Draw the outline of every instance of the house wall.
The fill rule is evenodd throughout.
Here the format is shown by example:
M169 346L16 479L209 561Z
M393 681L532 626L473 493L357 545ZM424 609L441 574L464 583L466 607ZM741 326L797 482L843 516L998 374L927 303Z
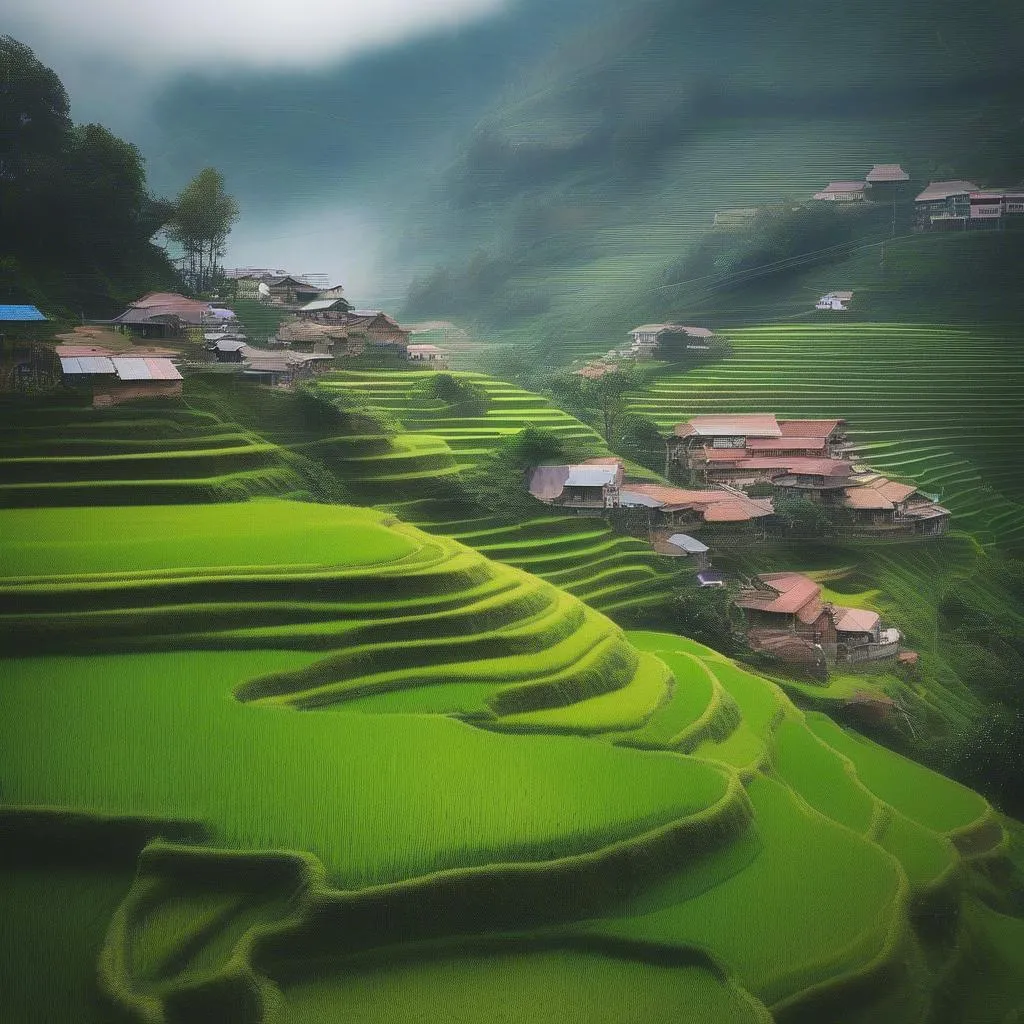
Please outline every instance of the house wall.
M122 383L96 384L93 389L93 407L107 407L133 400L158 397L178 397L182 395L183 383L180 379L175 381L157 381Z

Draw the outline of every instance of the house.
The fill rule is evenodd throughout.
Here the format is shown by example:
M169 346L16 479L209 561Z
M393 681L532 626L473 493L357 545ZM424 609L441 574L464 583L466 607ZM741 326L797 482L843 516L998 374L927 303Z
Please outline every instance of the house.
M691 348L705 350L710 347L710 342L714 337L714 332L707 328L670 323L665 324L648 324L635 328L629 332L632 339L631 352L637 359L652 358L670 338L685 343L686 348Z
M619 502L623 508L650 509L660 521L675 525L699 526L705 524L750 524L774 515L771 500L751 498L739 490L725 486L714 489L688 489L658 484L627 482L620 489Z
M289 275L263 277L260 282L266 285L269 292L270 302L286 305L305 304L316 299L319 294L319 288L299 278Z
M409 344L406 350L407 359L412 362L425 362L440 367L444 367L448 365L449 354L447 350L431 344Z
M351 310L345 314L344 323L350 335L363 337L370 345L395 348L404 352L407 347L411 331L402 327L390 316L379 310Z
M339 299L344 297L344 289L341 283L321 290L319 294L319 299Z
M668 463L674 463L689 473L697 473L707 480L706 468L713 463L723 469L743 459L758 457L797 457L832 458L845 444L845 421L841 419L779 421L773 413L741 414L728 414L697 415L687 422L676 425L667 441ZM727 479L731 475L723 472L718 478Z
M843 491L842 504L851 519L848 529L852 532L864 532L877 536L904 537L927 537L940 536L948 531L951 513L930 497L922 493L913 485L896 482L878 474L866 473L854 478Z
M670 557L688 557L699 570L709 569L710 565L709 547L690 535L679 533L674 533L668 536L657 536L651 541L655 551L659 554Z
M243 359L243 352L248 346L244 339L221 338L214 341L207 346L213 351L218 362L230 362L241 363Z
M113 405L140 398L177 397L182 394L182 376L170 358L151 356L119 356L108 353L81 355L66 354L74 348L60 345L57 350L65 385L72 388L89 390L92 394L92 404L97 407Z
M995 191L974 191L969 194L969 216L970 226L992 226L996 227L1000 226L1004 211L1004 193Z
M298 351L303 351L321 354L353 354L348 351L349 335L346 327L335 323L323 323L315 321L293 318L280 324L276 333L275 340L279 346L286 346ZM355 346L361 351L362 345Z
M548 466L535 467L529 475L529 491L538 500L558 507L580 511L600 512L606 509L619 507L620 493L623 481L623 465L615 459L613 463Z
M909 181L909 174L903 170L900 164L875 164L866 176L865 181L869 187L873 197L881 196L886 197L900 188L905 182Z
M143 337L178 338L185 336L189 328L200 328L206 323L219 321L208 302L188 298L178 293L150 292L130 304L124 312L109 322L114 327Z
M970 214L970 194L979 190L979 186L973 182L962 180L931 182L924 190L915 197L915 224L920 229L938 229L952 227L965 227Z
M333 356L328 354L272 351L257 349L247 346L241 350L244 375L260 382L275 385L292 383L297 380L305 379L330 368L333 363Z
M822 599L820 586L808 577L797 572L767 573L755 577L741 588L733 603L742 612L746 621L748 643L752 649L771 654L784 661L808 664L812 648L820 651L825 661L852 664L898 657L901 636L897 629L882 629L880 616L873 611L836 605Z
M349 303L341 297L321 298L308 302L297 310L295 314L300 319L323 323L329 323L344 324L351 307Z
M834 295L826 295L821 297L815 305L815 309L821 311L845 311L847 307L840 298Z
M856 202L865 200L866 182L862 181L837 181L830 183L823 189L813 195L813 200L832 202Z

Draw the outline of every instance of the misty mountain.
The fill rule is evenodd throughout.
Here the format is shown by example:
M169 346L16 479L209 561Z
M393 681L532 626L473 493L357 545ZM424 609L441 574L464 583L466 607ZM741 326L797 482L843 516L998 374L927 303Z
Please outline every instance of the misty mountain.
M862 178L874 162L901 162L916 180L964 176L995 184L1024 178L1019 40L1024 37L1024 10L1007 0L982 0L969 7L947 0L899 5L868 0L855 6L835 0L786 0L767 6L751 0L626 0L603 2L518 0L499 16L350 61L329 73L206 73L177 82L160 96L142 143L153 184L170 192L206 163L220 167L243 208L243 227L258 240L261 224L347 206L359 227L310 240L310 264L344 250L346 267L374 259L376 293L393 297L412 282L406 313L471 320L483 333L556 348L562 339L599 335L613 343L630 321L686 313L679 293L666 286L666 272L698 249L717 211L803 198L833 179ZM266 263L274 263L274 229L266 230Z

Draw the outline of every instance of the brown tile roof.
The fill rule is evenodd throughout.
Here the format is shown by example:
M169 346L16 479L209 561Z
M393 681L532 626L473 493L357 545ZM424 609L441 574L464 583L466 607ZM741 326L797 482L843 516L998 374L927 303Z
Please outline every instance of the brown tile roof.
M927 188L914 199L914 203L927 203L943 199L947 199L951 196L963 196L978 190L978 186L972 181L930 181Z
M628 483L627 487L629 492L646 496L656 501L667 511L688 509L700 512L706 522L743 522L773 514L773 509L769 499L751 499L740 492L722 489L699 490L678 488L665 485L642 483Z
M844 460L796 456L763 456L743 458L737 464L737 468L753 470L775 470L796 475L805 475L829 477L844 477L852 474L852 465Z
M899 164L875 164L872 169L866 176L866 182L871 183L894 182L900 182L909 180L909 176L902 168Z

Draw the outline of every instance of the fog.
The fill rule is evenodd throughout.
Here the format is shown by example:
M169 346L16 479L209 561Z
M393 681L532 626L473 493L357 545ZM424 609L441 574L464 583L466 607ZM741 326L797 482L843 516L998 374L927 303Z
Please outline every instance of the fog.
M503 0L344 0L292 0L290 4L262 9L244 0L176 0L172 5L158 4L150 0L84 0L70 4L62 0L5 0L5 21L29 36L46 41L48 50L59 46L78 55L100 54L151 72L172 72L220 65L268 68L309 68L334 62L369 49L387 47L429 30L454 27L502 8Z

